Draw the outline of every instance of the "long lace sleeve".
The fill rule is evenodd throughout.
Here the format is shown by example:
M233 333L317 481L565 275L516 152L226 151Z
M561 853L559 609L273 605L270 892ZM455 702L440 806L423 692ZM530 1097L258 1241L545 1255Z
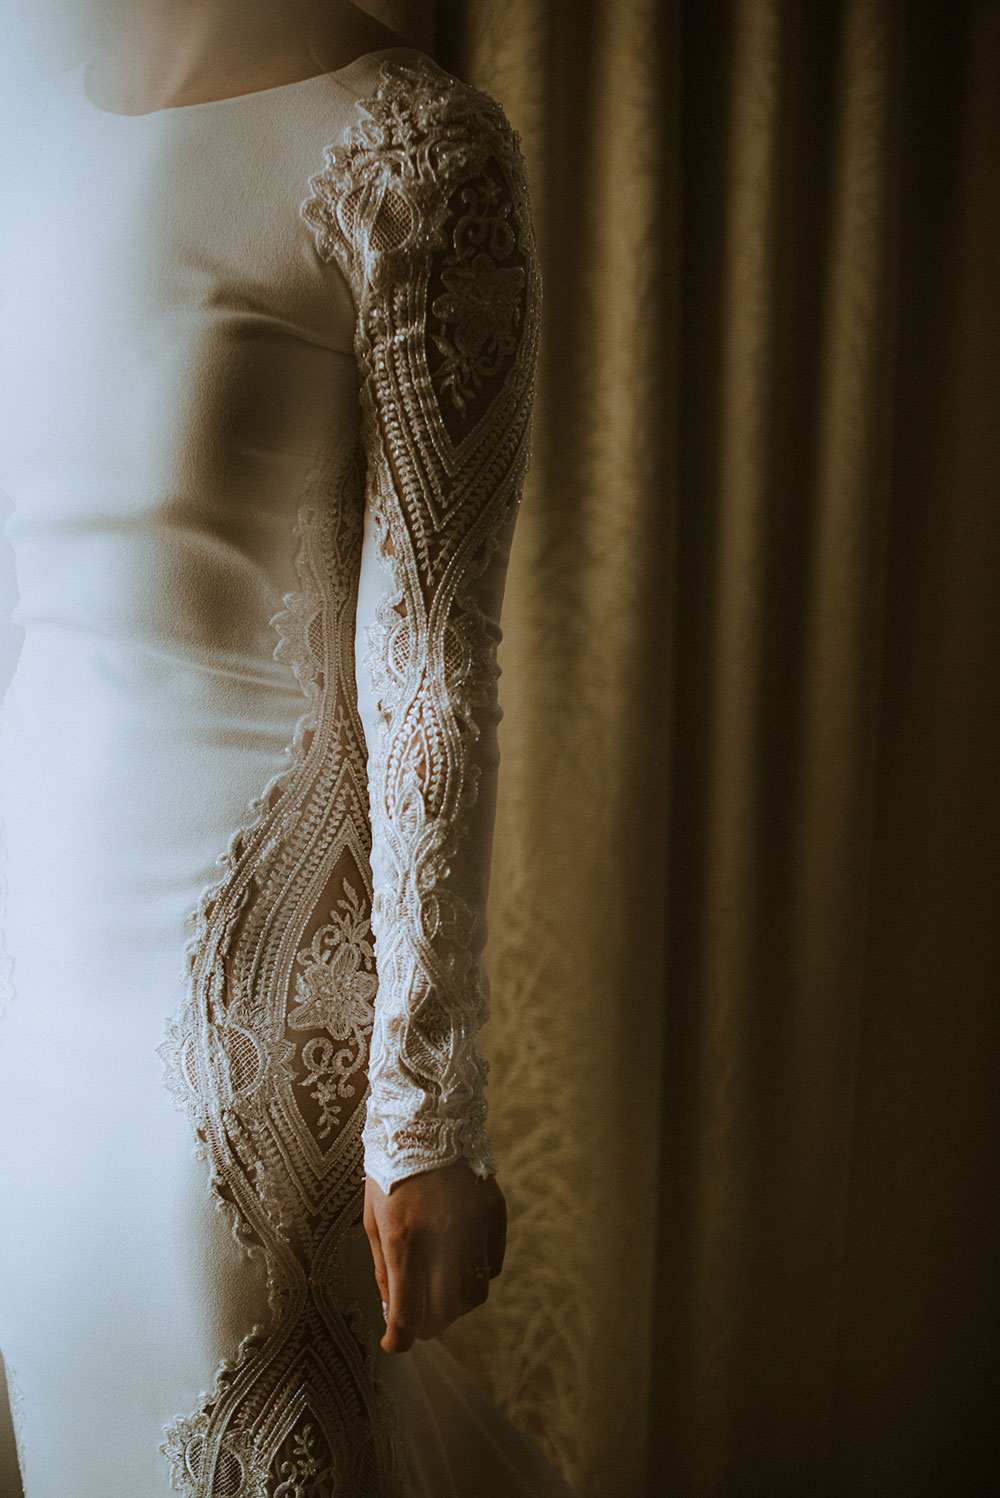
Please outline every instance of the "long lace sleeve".
M497 776L499 617L510 545L528 459L539 322L540 283L520 143L497 102L425 61L416 66L383 62L378 89L358 104L358 118L342 145L330 147L302 210L324 258L338 261L354 294L367 479L365 529L357 615L358 696L368 743L377 993L364 1138L366 1171L385 1191L408 1176L464 1157L479 1176L498 1169L484 1125L487 1064L476 1041L489 1010L489 982L482 963Z

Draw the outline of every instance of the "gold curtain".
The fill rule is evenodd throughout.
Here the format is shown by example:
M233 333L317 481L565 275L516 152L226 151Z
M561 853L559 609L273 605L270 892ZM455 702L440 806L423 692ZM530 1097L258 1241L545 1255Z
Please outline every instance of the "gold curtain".
M771 1498L986 1498L997 1482L996 1073L1000 987L1000 6L988 0L453 0L400 2L378 12L503 104L524 138L545 275L545 324L534 455L505 601L501 788L490 909L491 1119L511 1208L509 1261L485 1308L450 1329L447 1342L588 1498L749 1495Z

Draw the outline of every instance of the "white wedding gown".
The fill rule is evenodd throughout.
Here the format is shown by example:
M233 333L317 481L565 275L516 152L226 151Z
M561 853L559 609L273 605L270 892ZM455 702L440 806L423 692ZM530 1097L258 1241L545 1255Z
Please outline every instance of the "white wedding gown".
M496 780L497 647L505 568L528 455L540 288L519 144L498 105L410 49L391 49L333 73L230 99L127 117L98 107L78 66L36 88L5 151L0 258L0 475L18 589L11 626L22 642L0 725L3 900L0 1017L0 1339L20 1457L0 1472L2 1498L98 1498L561 1498L570 1491L439 1342L388 1355L377 1344L385 1326L360 1218L365 1170L383 1185L461 1157L481 1176L497 1169L484 1127L485 1064L475 1041L489 1005L481 959Z

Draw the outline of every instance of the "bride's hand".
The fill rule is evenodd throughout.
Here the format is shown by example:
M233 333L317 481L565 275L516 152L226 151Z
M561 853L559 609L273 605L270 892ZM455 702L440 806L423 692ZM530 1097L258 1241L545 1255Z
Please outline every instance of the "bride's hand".
M372 1250L376 1277L386 1309L386 1330L380 1345L388 1352L408 1351L417 1337L424 1339L438 1336L450 1322L487 1299L490 1278L500 1274L505 1250L507 1219L506 1201L494 1176L479 1178L463 1159L401 1180L387 1195L370 1177L366 1178L364 1225Z

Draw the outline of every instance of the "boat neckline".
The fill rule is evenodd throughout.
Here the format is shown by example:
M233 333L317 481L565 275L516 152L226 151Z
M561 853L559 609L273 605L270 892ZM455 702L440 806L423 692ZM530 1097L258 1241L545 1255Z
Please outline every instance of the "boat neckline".
M80 91L86 104L93 112L113 119L140 120L165 115L186 115L196 111L217 110L225 106L241 105L324 81L339 81L363 64L398 54L421 55L417 49L403 46L379 49L361 54L341 68L234 95L182 105L165 106L153 110L131 113L106 109L92 98L87 87L87 74L92 65L92 59L79 64L76 71Z

